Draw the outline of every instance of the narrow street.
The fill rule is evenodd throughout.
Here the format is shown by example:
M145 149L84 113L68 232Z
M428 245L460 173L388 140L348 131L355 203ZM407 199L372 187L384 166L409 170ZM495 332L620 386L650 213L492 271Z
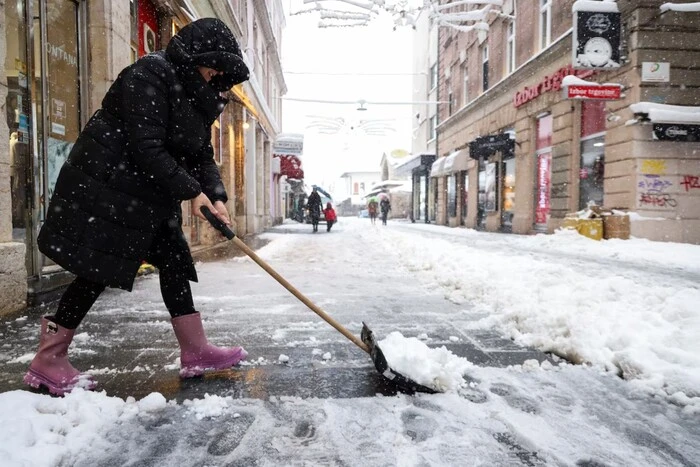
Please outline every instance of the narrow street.
M212 343L243 345L250 354L244 366L181 382L177 375L179 351L162 301L156 273L139 279L133 293L109 290L101 297L78 331L70 352L73 365L91 373L99 383L96 393L77 391L62 400L25 392L21 380L36 347L40 314L51 312L51 305L32 311L30 318L7 319L1 323L0 422L10 430L0 441L0 454L13 465L210 465L465 465L694 466L700 464L700 428L698 414L596 365L572 365L550 354L520 346L502 331L474 325L488 317L483 308L469 303L471 291L456 279L451 283L439 278L434 267L398 244L423 246L434 240L451 242L455 258L475 248L509 256L515 265L526 257L601 275L606 269L646 286L638 267L620 251L615 264L557 253L555 246L535 251L522 249L527 237L487 234L391 221L386 228L367 219L343 218L331 233L288 221L260 236L258 253L291 283L357 336L364 320L381 339L393 330L423 340L429 347L444 347L474 363L458 392L434 395L398 395L375 370L369 357L291 295L249 259L240 256L198 263L199 283L193 285L195 300ZM643 275L656 283L669 272L661 263L645 262ZM29 429L42 433L44 429L56 433L53 437L40 436L32 446L19 446ZM698 273L684 268L677 287L698 282Z

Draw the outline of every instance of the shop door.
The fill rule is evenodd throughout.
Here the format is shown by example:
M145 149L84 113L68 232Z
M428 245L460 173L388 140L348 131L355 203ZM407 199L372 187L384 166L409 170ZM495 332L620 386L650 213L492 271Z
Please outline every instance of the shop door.
M8 130L7 134L0 135L9 142L9 169L11 196L11 208L12 236L14 241L24 243L27 239L27 227L30 221L31 193L30 177L32 160L31 155L30 113L31 105L29 89L27 53L27 30L25 4L19 1L4 3L5 25L5 36L6 56L3 64L7 82L7 94L4 102L6 110L5 115Z
M35 192L39 202L34 214L35 224L40 226L45 218L47 206L53 193L60 170L78 137L84 117L82 109L84 102L81 98L81 71L82 55L80 51L81 38L80 29L81 3L69 0L43 0L34 3L33 40L33 62L35 79L32 91L32 103L36 125L37 174L34 178ZM37 273L53 263L35 250Z
M515 158L511 158L503 161L502 166L502 171L503 175L502 182L502 189L501 230L505 232L512 232L512 227L515 205Z

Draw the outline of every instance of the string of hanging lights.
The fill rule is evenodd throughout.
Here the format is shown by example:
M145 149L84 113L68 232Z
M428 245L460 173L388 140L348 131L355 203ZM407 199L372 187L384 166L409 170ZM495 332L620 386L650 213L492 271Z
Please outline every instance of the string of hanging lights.
M411 27L415 28L416 22L421 14L428 14L432 23L440 27L449 27L462 31L481 30L488 31L488 15L493 14L506 17L500 10L503 5L504 0L454 0L450 1L430 0L303 0L304 5L310 5L290 15L316 14L321 18L317 26L321 28L340 27L357 27L366 26L382 13L391 15L395 30L399 27ZM480 7L476 9L464 9L471 6ZM332 3L336 8L328 7Z

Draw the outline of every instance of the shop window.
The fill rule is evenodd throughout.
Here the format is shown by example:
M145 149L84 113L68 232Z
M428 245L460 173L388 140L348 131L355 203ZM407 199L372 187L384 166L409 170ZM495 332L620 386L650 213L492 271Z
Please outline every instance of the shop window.
M214 122L211 127L211 143L213 151L214 157L215 162L219 165L221 165L223 161L223 147L222 143L223 133L222 116L219 116Z
M552 17L552 0L540 0L540 48L544 49L550 45L551 41Z
M514 215L515 205L515 176L516 158L510 158L503 161L502 166L503 175L502 184L502 200L501 221L502 229L507 230L512 229L512 223Z
M457 187L457 174L447 176L447 207L448 217L456 217L457 215L458 194Z
M549 220L550 212L551 182L552 137L553 127L553 118L551 114L547 114L538 118L537 124L536 143L536 174L537 188L536 193L535 220L536 227L540 230L545 229Z
M468 173L467 171L463 171L459 173L461 178L460 184L461 194L461 220L462 226L466 224L468 209L469 180Z
M580 152L581 156L579 174L579 208L582 209L592 204L602 206L604 201L605 132L606 128L605 107L605 102L585 101L582 103L581 124L581 145Z
M9 132L0 136L9 142L9 162L11 198L11 213L14 241L23 242L26 238L26 229L29 216L29 206L28 197L31 192L31 186L27 183L30 170L30 115L31 103L29 97L29 85L26 56L27 46L26 40L27 30L23 10L14 2L7 2L2 7L5 11L5 30L6 36L1 38L6 46L6 58L0 65L5 67L4 71L7 79L7 94L5 98L5 116Z
M478 182L477 209L477 227L481 228L485 228L486 216L486 163L484 159L480 157L479 162Z

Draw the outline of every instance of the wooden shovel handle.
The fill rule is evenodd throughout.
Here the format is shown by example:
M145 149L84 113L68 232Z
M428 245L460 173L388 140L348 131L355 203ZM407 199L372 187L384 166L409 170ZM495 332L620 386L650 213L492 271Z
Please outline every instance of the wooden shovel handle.
M248 256L290 292L310 309L361 349L369 354L370 350L368 346L320 308L309 299L278 273L266 262L241 240L235 234L232 230L205 207L203 205L200 210L210 223L225 236L229 239Z

